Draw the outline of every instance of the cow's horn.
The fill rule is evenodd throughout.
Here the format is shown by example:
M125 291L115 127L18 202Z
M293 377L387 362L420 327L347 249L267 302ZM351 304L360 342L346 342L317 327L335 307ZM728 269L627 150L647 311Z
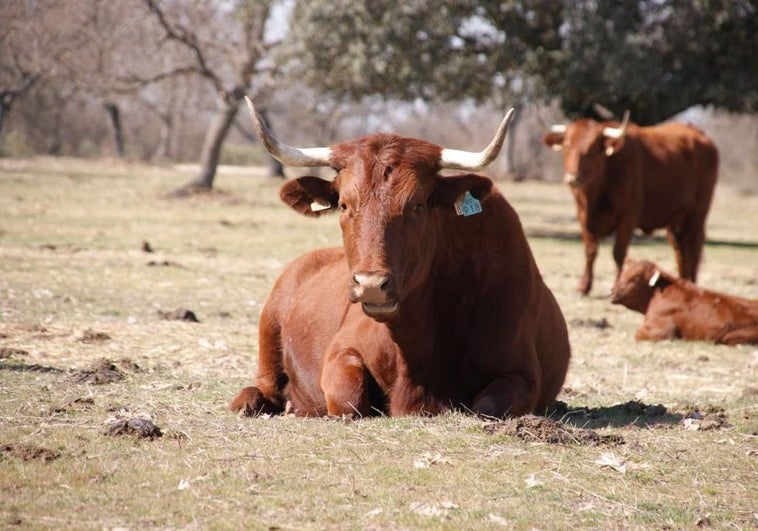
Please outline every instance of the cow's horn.
M657 268L651 276L648 283L650 287L655 287L656 284L660 278L661 272Z
M626 131L629 122L630 112L629 110L626 110L624 114L622 122L620 127L616 128L612 127L607 127L603 129L603 136L609 138L613 138L617 139L623 137Z
M279 141L268 128L260 115L249 98L245 95L245 100L252 119L253 125L261 142L268 152L276 159L285 164L290 166L309 167L330 166L331 149L327 147L299 148L286 145Z
M441 169L452 169L472 171L478 171L488 166L496 159L500 152L507 132L508 126L514 114L515 109L511 108L506 114L501 123L494 137L486 148L480 152L473 152L444 148L441 153L440 164Z

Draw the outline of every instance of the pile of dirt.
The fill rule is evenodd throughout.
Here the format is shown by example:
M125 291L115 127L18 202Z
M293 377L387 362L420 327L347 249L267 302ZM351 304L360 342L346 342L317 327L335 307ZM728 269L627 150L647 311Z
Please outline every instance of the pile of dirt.
M134 435L140 438L154 439L163 436L161 429L155 425L152 421L138 417L126 419L118 419L110 422L106 425L105 434L109 436Z
M600 319L596 319L588 318L587 319L579 318L572 319L569 323L570 326L575 327L580 327L595 328L603 330L603 329L612 328L612 326L608 320L604 316Z
M181 321L198 323L200 322L195 313L191 310L184 308L180 308L171 312L158 310L158 314L161 319L168 320L176 320Z
M20 356L27 356L29 355L28 351L22 349L6 347L0 347L0 359L5 359L10 358L15 356L19 357Z
M714 407L706 407L702 413L698 408L688 412L682 422L685 429L696 431L706 431L727 429L731 427L727 414L722 408Z
M106 342L112 339L107 333L96 331L90 329L86 329L77 334L75 338L76 341L87 344L93 344Z
M80 398L76 398L68 401L63 404L50 407L48 411L50 415L63 414L84 409L88 409L95 404L94 398L90 397L84 397Z
M72 373L71 378L74 382L81 383L86 383L98 385L106 384L116 382L121 380L125 377L123 371L119 369L115 363L103 357L90 367ZM134 367L138 366L129 361Z
M567 445L572 444L590 446L604 446L615 447L625 443L623 437L616 435L601 435L594 431L570 426L549 418L532 415L510 418L487 425L484 429L489 433L514 437L529 442L536 442Z

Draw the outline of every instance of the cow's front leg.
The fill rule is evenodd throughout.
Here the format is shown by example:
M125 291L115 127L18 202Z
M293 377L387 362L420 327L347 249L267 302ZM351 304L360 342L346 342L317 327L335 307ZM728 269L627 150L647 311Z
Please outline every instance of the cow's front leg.
M680 331L673 319L652 315L648 309L648 314L642 326L636 331L635 338L638 341L659 341L676 339L680 337Z
M474 413L488 417L501 418L508 416L516 416L534 412L539 400L539 386L538 377L521 372L516 372L504 375L488 384L474 399L471 408Z
M258 387L251 386L241 389L235 396L227 406L229 410L243 414L246 416L257 416L263 414L276 414L284 412L284 402L277 394L268 399Z
M620 223L617 229L616 236L613 248L613 255L617 268L617 279L620 274L634 230L634 225L630 223Z
M360 354L355 349L331 348L327 353L321 375L321 386L325 396L328 414L336 416L366 416L370 414L370 405L367 384L367 370Z
M451 404L446 402L441 401L429 395L423 386L411 383L406 377L401 376L394 382L390 392L389 409L391 416L424 415L436 415L441 414L451 409Z
M584 227L582 230L582 237L584 245L585 255L585 269L577 290L584 295L586 295L591 291L593 280L593 271L594 263L596 259L598 250L598 238Z

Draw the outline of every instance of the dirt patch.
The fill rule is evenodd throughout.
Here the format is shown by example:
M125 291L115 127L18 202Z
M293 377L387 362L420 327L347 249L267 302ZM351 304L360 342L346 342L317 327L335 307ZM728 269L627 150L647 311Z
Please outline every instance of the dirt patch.
M549 418L532 415L526 415L521 417L510 418L485 426L485 431L494 434L500 434L530 442L536 442L567 445L572 444L587 446L605 446L614 447L625 443L623 437L616 435L601 435L594 431L570 426Z
M612 326L608 320L604 317L600 319L585 318L578 318L572 319L569 323L570 326L575 327L584 327L602 329L612 328Z
M5 444L0 447L0 456L8 456L25 461L40 460L44 462L49 462L59 458L62 454L57 451L32 445L16 443L17 444Z
M711 407L702 412L696 409L687 413L686 417L681 421L686 430L698 431L707 431L727 429L732 427L730 423L727 415L723 409Z
M198 323L200 322L195 313L188 309L184 308L180 308L171 312L158 310L159 318L166 320L177 320L181 321Z
M140 438L154 439L163 436L162 430L151 421L143 418L135 417L128 419L119 419L111 421L107 423L104 434L110 436L135 435Z
M22 349L14 348L2 347L0 350L0 359L5 359L10 358L16 356L28 356L28 351Z
M96 331L90 329L86 329L78 333L75 337L75 341L87 344L103 343L111 340L112 338L107 333Z
M172 267L183 268L183 266L176 262L165 259L163 260L151 260L146 263L147 267Z
M84 397L71 400L61 405L54 406L49 409L49 414L60 414L87 409L94 405L94 399L91 397Z
M72 381L79 383L86 383L98 385L112 383L122 380L125 376L124 372L113 361L103 358L96 362L91 367L73 372L70 377ZM140 369L137 365L129 360L118 363L123 367L132 372L136 372Z

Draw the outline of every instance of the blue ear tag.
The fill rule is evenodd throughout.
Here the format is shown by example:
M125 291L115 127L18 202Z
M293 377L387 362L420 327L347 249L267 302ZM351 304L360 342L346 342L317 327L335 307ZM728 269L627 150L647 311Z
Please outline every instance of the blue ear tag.
M459 198L454 205L456 213L465 217L481 213L483 210L480 201L473 197L469 191L466 191L464 195Z

